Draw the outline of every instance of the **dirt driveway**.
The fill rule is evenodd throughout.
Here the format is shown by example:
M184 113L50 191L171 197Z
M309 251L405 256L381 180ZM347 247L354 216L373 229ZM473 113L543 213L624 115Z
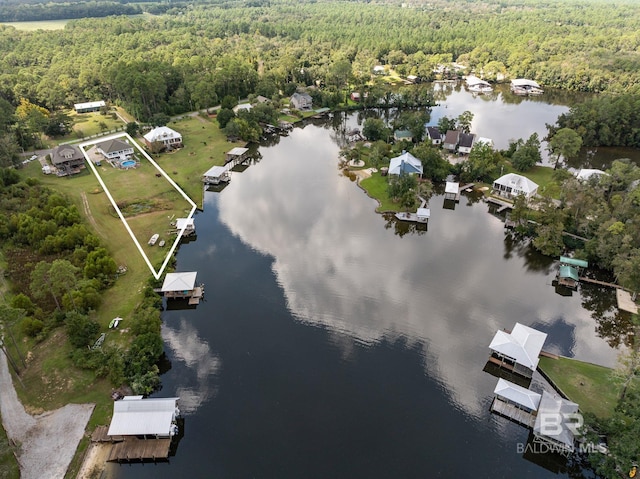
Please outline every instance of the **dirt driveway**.
M34 416L28 415L17 397L8 368L6 356L0 350L0 413L3 425L10 440L18 446L18 460L20 465L21 479L63 479L73 457L94 408L94 404L69 404L59 409Z

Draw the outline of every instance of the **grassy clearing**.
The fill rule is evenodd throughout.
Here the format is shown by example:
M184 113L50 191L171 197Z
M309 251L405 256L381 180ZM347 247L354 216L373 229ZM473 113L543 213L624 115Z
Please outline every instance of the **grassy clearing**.
M15 22L3 22L2 25L12 26L18 30L28 31L45 30L59 30L64 29L65 25L71 20L69 19L62 19L58 20L33 21Z
M539 366L570 399L579 404L581 412L589 412L601 418L609 417L618 401L622 386L612 378L612 369L568 358L551 359L544 357L540 359Z
M509 166L510 167L505 168L504 174L511 173L515 173L526 177L539 185L538 193L542 196L558 199L560 198L560 186L553 177L554 173L554 168L543 166L535 166L525 172L520 172Z
M245 145L231 143L226 140L226 136L219 129L217 121L200 116L186 118L172 122L168 126L182 134L184 147L178 151L154 155L154 159L197 205L201 208L203 197L203 185L201 179L203 174L213 166L225 164L225 153L234 147Z
M370 177L360 181L360 185L367 193L371 197L379 201L379 207L375 210L379 212L394 211L401 211L400 204L395 202L390 199L387 193L388 181L388 177L384 176L377 172Z

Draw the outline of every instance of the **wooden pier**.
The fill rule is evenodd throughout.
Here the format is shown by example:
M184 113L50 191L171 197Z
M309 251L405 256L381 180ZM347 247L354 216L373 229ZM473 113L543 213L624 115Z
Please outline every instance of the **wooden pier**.
M519 408L512 404L495 397L491 405L490 411L495 413L511 420L519 424L532 429L535 423L536 415Z
M154 439L140 439L135 436L127 436L123 441L114 443L112 447L107 462L151 461L168 460L171 442L171 438Z
M197 305L203 297L204 295L204 288L202 285L194 288L192 294L189 298L188 303L190 305Z
M616 294L618 306L619 309L629 312L633 314L638 314L638 307L635 303L630 293L620 288L616 289Z
M530 369L517 363L512 363L503 361L495 356L491 355L488 360L490 362L513 373L529 379L533 376L533 371Z
M491 196L486 198L485 202L492 203L498 205L498 210L497 208L496 213L500 213L505 210L508 209L513 209L513 204L503 200L499 199L494 196Z
M586 282L614 288L622 288L622 286L612 283L602 281L590 278L583 276L579 277L580 281L582 281Z

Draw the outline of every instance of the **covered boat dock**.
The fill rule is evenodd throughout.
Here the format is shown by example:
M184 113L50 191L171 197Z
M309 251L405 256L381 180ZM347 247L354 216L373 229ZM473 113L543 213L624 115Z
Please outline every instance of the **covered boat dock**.
M516 323L511 333L501 330L497 331L489 346L492 352L490 361L513 372L525 377L531 378L538 365L540 353L548 335L547 334L521 324Z
M530 428L534 425L536 418L535 412L538 408L541 399L541 395L535 392L508 381L504 379L500 378L494 390L495 397L491 406L491 411L507 418L517 423Z

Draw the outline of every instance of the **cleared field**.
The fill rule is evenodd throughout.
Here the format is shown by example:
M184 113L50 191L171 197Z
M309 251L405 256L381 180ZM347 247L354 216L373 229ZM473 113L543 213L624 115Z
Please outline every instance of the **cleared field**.
M237 146L244 146L244 143L232 143L227 141L225 135L220 130L216 120L199 116L192 117L188 116L183 119L171 122L168 126L182 134L184 147L174 152L155 155L152 157L198 206L202 205L203 188L202 175L213 166L224 164L226 152Z
M130 243L132 247L139 248L149 261L149 266L155 270L154 275L158 277L177 237L172 233L171 222L180 217L188 217L195 207L150 160L138 149L133 149L139 166L132 169L121 169L110 166L106 161L102 161L100 166L95 166L91 163L97 175L99 175L115 204L109 204L108 213L114 216L122 215L138 244L134 246L130 237L121 239ZM91 158L95 154L94 148L87 145L85 149ZM154 245L149 244L150 237L156 234L160 235ZM159 246L161 241L167 242L164 248Z
M29 31L42 30L57 30L64 29L65 25L71 20L69 19L62 19L58 20L35 21L15 22L3 22L2 25L12 26L19 30Z

